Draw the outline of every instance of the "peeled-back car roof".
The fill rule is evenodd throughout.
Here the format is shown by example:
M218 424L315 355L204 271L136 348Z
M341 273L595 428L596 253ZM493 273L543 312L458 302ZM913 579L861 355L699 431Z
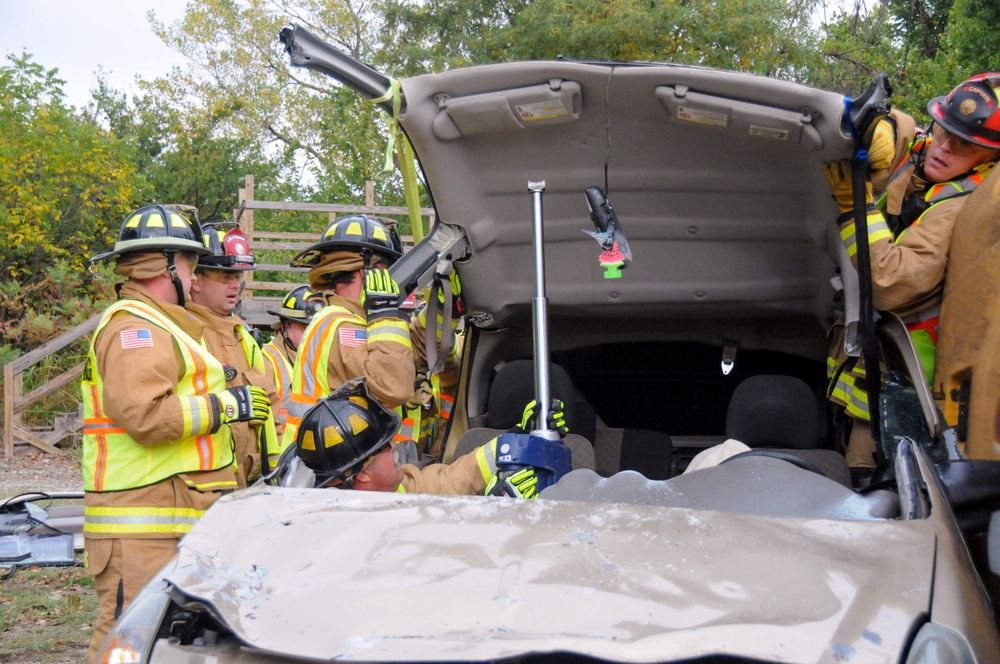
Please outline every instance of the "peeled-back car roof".
M553 330L569 345L636 339L689 340L721 344L724 338L738 339L742 345L820 357L823 332L832 319L834 254L840 250L834 220L838 216L819 164L850 156L852 141L842 132L843 96L753 75L673 65L619 65L565 62L524 62L477 67L401 80L407 106L401 121L420 158L441 222L463 226L474 251L460 271L471 311L484 327L529 326L533 290L532 205L527 182L544 180L547 296ZM610 202L623 225L633 253L633 262L620 279L606 280L597 260L601 248L581 229L593 229L583 191L592 185L604 188L606 156ZM600 318L600 328L580 326L580 319Z

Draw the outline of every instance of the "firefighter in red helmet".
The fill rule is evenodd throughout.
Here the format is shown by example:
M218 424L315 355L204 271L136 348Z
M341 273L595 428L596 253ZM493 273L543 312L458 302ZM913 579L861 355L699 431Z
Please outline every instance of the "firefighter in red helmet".
M939 315L953 228L966 198L995 166L1000 155L1000 113L997 108L1000 73L982 73L965 80L945 96L932 98L926 107L932 120L929 129L917 131L913 119L895 109L876 129L876 137L869 152L875 185L867 190L867 242L870 248L873 306L894 313L903 319L919 356L927 380L933 384ZM875 443L870 434L870 419L863 363L845 355L842 335L837 335L828 363L831 400L843 406L853 422L847 449L848 462L860 482L875 469ZM837 221L848 254L856 264L856 238L854 228L850 162L824 163L824 170L841 213Z

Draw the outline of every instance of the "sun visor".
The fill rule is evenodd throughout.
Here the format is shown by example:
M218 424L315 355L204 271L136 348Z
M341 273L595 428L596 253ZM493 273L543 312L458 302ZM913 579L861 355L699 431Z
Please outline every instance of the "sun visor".
M695 92L683 85L657 87L655 93L673 121L690 126L740 135L800 144L812 150L820 150L823 146L823 140L819 132L812 125L813 115L809 110L794 111Z
M435 96L442 110L433 121L433 130L436 137L442 140L450 140L469 135L517 130L572 121L579 117L581 108L581 87L579 83L552 78L549 83L461 97L451 97L443 94Z

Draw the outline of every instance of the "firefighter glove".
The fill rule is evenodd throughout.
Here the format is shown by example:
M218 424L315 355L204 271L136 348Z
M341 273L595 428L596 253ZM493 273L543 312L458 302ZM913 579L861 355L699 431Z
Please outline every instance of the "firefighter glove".
M212 395L215 399L219 412L219 419L222 424L233 422L244 422L248 421L263 422L270 416L270 402L267 391L263 388L256 386L251 385L230 388L222 392Z
M367 314L368 323L380 318L392 317L403 318L398 306L400 291L398 284L394 281L387 269L372 269L366 271L364 288L362 294L362 304Z
M890 167L895 157L895 130L892 122L882 117L878 122L875 127L868 150L869 167L872 172L886 169Z
M504 496L527 499L533 499L537 497L537 486L538 478L533 467L529 466L509 474L503 473L493 476L486 489L485 495L494 496Z
M827 162L821 165L831 190L832 196L838 206L839 211L842 215L854 209L851 167L851 160L842 160L835 162ZM872 187L870 180L866 185L865 203L869 205L873 203Z
M557 431L562 438L570 432L565 420L564 410L565 406L561 400L556 399L552 399L550 406L547 420L548 428ZM532 423L535 418L538 404L536 400L532 400L526 406L523 413L521 422L510 429L509 432L514 433L528 433L532 427Z

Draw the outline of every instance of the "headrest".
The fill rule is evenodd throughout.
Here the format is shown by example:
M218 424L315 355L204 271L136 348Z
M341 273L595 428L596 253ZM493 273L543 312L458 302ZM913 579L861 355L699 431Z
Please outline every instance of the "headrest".
M751 448L764 447L802 449L816 448L819 444L819 416L816 396L805 382L795 377L774 375L761 375L748 378L739 384L733 394L728 407L726 423L726 436L742 442Z
M486 427L494 429L507 429L521 422L525 405L535 398L534 365L533 360L523 359L508 362L501 366L493 380L488 397ZM553 398L561 400L565 405L564 414L571 433L581 433L573 427L576 414L575 395L572 381L564 368L555 364L550 364L550 392Z

